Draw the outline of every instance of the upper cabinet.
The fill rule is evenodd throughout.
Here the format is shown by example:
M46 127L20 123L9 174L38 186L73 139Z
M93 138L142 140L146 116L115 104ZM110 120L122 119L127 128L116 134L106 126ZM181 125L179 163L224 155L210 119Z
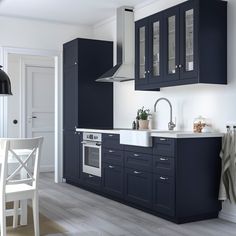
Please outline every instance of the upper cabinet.
M190 0L183 3L136 22L135 35L135 86L136 90L158 90L163 87L197 83L220 84L227 84L227 2L216 0Z

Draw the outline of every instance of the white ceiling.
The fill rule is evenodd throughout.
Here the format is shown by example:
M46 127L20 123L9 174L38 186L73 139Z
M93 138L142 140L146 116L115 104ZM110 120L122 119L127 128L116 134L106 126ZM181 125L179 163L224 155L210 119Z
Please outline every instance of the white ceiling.
M17 17L32 19L51 21L69 24L78 24L93 25L101 21L114 16L116 11L115 11L117 7L125 5L128 6L136 6L140 4L144 4L152 1L150 0L0 0L0 15L4 16Z

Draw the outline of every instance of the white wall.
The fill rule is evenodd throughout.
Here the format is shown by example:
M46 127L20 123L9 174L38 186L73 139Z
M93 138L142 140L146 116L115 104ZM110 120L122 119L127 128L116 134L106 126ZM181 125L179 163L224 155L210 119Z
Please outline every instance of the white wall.
M80 25L76 26L64 24L53 23L33 20L29 20L18 18L14 18L4 17L0 16L0 23L1 33L0 42L0 46L5 46L25 48L41 49L58 50L62 50L62 44L73 39L77 37L92 37L92 28L90 27Z
M236 59L236 46L234 46L236 35L236 28L234 27L236 8L236 2L232 0L229 0L228 21L228 43L229 47L228 54L228 80L229 82L227 86L223 85L191 85L168 88L161 89L161 92L146 92L134 91L134 82L119 83L115 83L114 88L114 123L116 128L130 128L133 120L135 119L137 109L143 106L150 108L153 112L153 106L156 100L161 97L166 97L171 100L173 107L174 117L176 117L178 129L187 130L192 130L192 125L194 118L201 115L209 119L216 130L225 131L225 127L226 123L236 123L236 110L233 109L236 98L236 68L233 63ZM182 0L161 0L153 3L142 8L135 9L135 21L174 5L184 1ZM94 38L111 40L115 39L116 23L114 18L110 19L112 20L101 23L94 27ZM158 106L157 113L157 117L156 128L166 129L169 118L169 107L163 102Z
M116 128L130 128L136 114L137 109L144 106L153 110L153 106L156 100L161 97L165 97L171 100L173 107L174 117L177 117L177 129L192 130L192 125L194 118L200 115L210 119L215 129L221 131L225 132L225 125L228 123L236 123L236 111L235 107L236 95L236 68L235 64L236 58L236 29L235 25L236 21L236 2L233 0L228 0L228 85L189 85L162 89L161 92L146 92L134 91L134 82L119 83L115 83L114 88L114 123ZM160 0L141 8L135 9L135 21L162 10L176 4L183 2L183 0ZM113 17L108 24L108 22L101 23L94 28L94 37L109 40L113 40L115 36L116 23ZM160 129L167 129L167 125L169 118L169 112L167 104L162 103L158 106L156 127ZM232 221L236 222L236 206L228 204L224 204L221 216Z

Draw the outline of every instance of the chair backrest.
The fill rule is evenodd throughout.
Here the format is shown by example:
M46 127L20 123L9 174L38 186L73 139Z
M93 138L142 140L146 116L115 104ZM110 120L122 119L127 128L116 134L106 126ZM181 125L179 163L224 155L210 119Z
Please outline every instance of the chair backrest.
M39 138L15 139L0 139L1 161L1 177L0 184L1 192L5 194L5 186L11 184L20 184L24 183L29 184L36 189L38 184L39 169L41 150L43 139L43 137L37 137ZM10 168L11 170L9 174Z

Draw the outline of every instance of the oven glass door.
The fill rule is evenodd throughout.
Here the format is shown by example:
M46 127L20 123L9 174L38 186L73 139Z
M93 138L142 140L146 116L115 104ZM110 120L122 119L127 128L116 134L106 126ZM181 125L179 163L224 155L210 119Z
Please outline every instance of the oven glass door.
M91 142L87 142L83 144L83 172L101 177L101 146L100 144L96 145L98 144Z

